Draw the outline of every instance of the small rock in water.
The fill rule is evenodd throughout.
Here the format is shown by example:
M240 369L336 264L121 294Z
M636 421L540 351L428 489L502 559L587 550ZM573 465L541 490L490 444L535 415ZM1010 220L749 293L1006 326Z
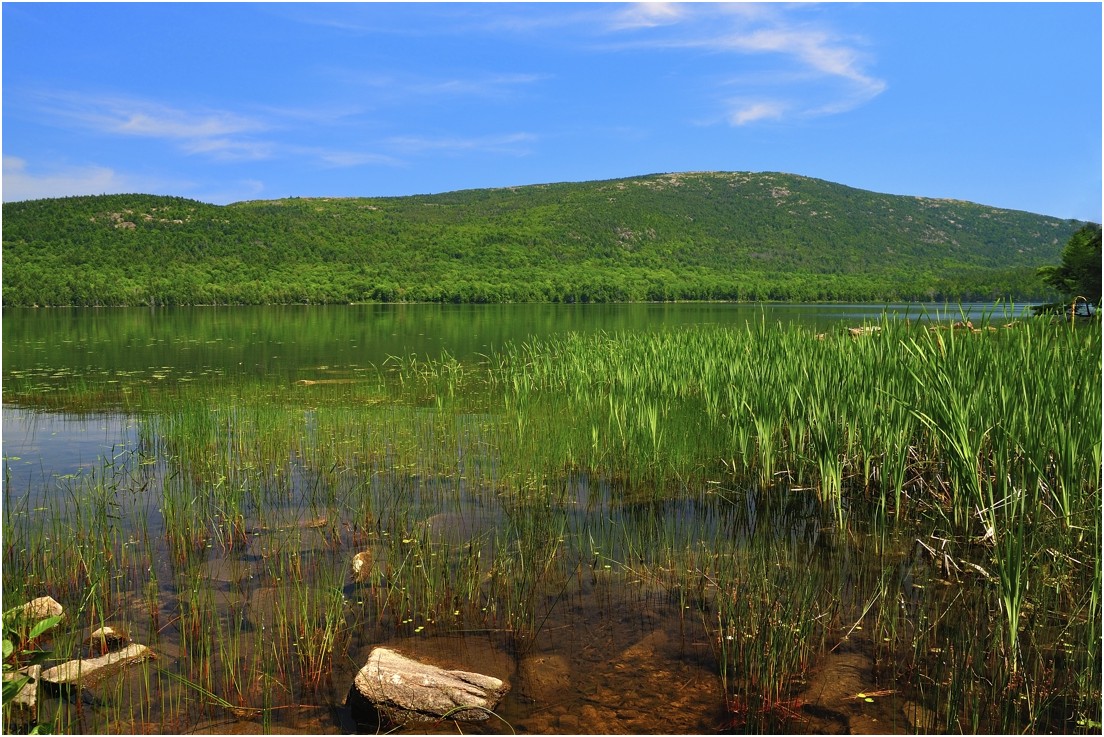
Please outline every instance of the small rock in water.
M21 607L21 611L27 616L36 619L43 619L53 616L64 616L64 610L63 606L50 596L43 596L32 600Z
M89 657L98 657L119 650L129 643L129 634L121 628L109 626L105 626L93 631L84 644Z
M358 583L364 583L370 580L372 572L372 555L370 551L362 551L353 556L351 566L353 580Z
M79 683L88 687L117 672L127 665L153 657L153 652L146 646L139 644L132 644L121 650L112 652L97 658L71 660L41 672L41 680L60 686L74 685Z
M481 721L487 719L502 697L510 688L509 684L491 676L459 670L447 670L408 658L390 649L377 647L370 653L367 664L358 672L350 695L357 694L374 706L378 712L393 722L400 724L435 721L445 718L461 721Z
M518 667L518 680L520 693L535 701L545 703L553 702L563 698L573 688L569 665L561 655L533 655L523 659Z
M915 733L933 733L936 731L937 719L936 713L921 704L911 701L906 701L903 706L902 710L906 718L909 725Z
M5 709L18 709L21 717L19 721L24 721L28 718L33 718L36 710L38 682L42 669L41 665L36 664L11 672L5 672L2 680L6 682L24 676L29 679L11 699L10 702L4 702Z

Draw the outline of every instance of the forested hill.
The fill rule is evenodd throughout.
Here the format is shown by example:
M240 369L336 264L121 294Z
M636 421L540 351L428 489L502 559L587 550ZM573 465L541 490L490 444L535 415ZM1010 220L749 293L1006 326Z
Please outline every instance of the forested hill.
M877 194L806 177L776 173L682 173L593 182L539 185L390 198L292 198L217 206L180 198L144 195L110 195L17 202L3 204L3 305L87 305L324 303L367 301L600 301L706 299L854 300L1036 298L1048 296L1034 269L1058 261L1062 247L1082 223L958 201Z

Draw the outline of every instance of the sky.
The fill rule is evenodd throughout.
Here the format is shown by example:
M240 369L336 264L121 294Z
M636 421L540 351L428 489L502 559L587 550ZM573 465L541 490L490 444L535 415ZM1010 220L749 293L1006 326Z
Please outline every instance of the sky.
M215 203L288 197L391 196L688 171L774 171L806 175L876 192L957 199L1065 218L1101 222L1101 3L736 3L394 3L66 3L4 3L2 8L3 200L128 192L174 195Z

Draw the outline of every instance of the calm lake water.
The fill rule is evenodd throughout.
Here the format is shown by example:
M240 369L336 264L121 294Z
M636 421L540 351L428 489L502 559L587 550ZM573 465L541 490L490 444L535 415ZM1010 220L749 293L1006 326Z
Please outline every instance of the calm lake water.
M132 308L6 310L3 316L3 379L32 376L45 382L81 377L93 381L142 376L154 379L191 378L228 371L294 375L319 369L379 364L392 355L440 356L444 351L462 360L490 352L506 342L573 331L659 330L691 325L742 325L757 321L799 323L822 329L878 321L883 313L914 319L976 319L985 315L1018 315L1023 308L986 304L768 304L686 303L676 304L555 305L551 304L487 305L379 305L146 309Z
M258 385L337 381L370 372L397 355L477 361L509 342L579 331L668 330L686 326L794 322L824 333L877 322L887 313L903 319L1010 321L1021 311L993 305L707 304L543 305L364 305L309 307L7 310L3 317L3 444L6 514L33 528L51 504L85 505L80 478L124 478L138 490L90 497L107 510L101 520L118 520L120 568L115 616L159 652L153 676L128 675L125 688L146 694L150 706L135 710L110 695L70 714L77 731L244 733L261 729L305 734L374 730L344 706L349 684L373 647L383 644L511 680L515 687L496 712L507 720L463 730L547 733L701 733L743 729L746 715L727 711L717 668L719 614L706 602L707 577L698 577L696 590L674 583L682 573L652 557L654 541L706 560L720 555L704 541L722 541L747 556L748 586L772 576L787 585L810 578L834 593L839 609L821 615L857 623L883 580L901 581L904 592L936 587L925 552L909 529L872 544L858 522L846 538L827 526L813 496L799 493L786 500L749 489L724 497L714 482L693 482L678 499L656 501L628 492L624 479L573 474L546 480L556 499L531 506L507 504L494 465L487 461L485 488L467 476L432 473L440 458L401 468L385 453L333 475L329 466L303 467L294 450L271 472L241 463L228 477L207 477L150 439L159 427L121 407L118 390L252 378ZM819 719L812 711L787 722L790 731L924 732L933 725L916 696L878 691L869 638L853 627L819 661L813 681L776 715L783 720L804 701L830 704L837 715ZM264 629L291 617L287 601L313 606L336 591L339 620L356 624L319 690L276 685L264 670L272 654ZM556 533L566 552L533 589L534 634L521 641L477 602L496 571L487 560L512 561L534 536L519 526L535 520ZM442 611L472 624L431 637L435 619L384 620L377 614L397 611L388 579L463 550L474 565L476 604L457 598ZM265 719L215 710L163 672L196 674L195 632L216 626L235 650L221 650L209 687L273 709ZM234 482L245 495L234 518L221 508L198 512L201 524L228 534L184 555L165 539L204 494L222 495ZM455 418L453 457L495 452L480 445L477 415ZM373 580L348 582L349 557L367 548L380 573ZM408 415L418 442L441 430L417 406ZM91 406L59 408L49 397L74 386ZM294 574L308 583L290 594L280 579ZM256 681L225 681L237 663ZM917 602L900 598L902 616L916 616ZM343 506L347 497L363 498L368 512ZM173 509L169 501L182 492L188 503Z
M507 342L576 331L662 330L694 325L728 325L736 327L760 321L804 324L821 331L876 322L885 314L908 319L1011 319L1027 308L988 304L798 304L663 303L596 305L521 304L513 305L376 305L165 308L7 309L3 316L3 454L16 477L34 481L45 475L74 473L130 446L134 440L133 428L115 412L93 416L37 412L11 396L12 385L29 386L45 396L54 388L80 382L104 387L202 381L221 376L254 375L291 381L346 376L381 365L391 356L439 357L446 352L459 360L477 360Z

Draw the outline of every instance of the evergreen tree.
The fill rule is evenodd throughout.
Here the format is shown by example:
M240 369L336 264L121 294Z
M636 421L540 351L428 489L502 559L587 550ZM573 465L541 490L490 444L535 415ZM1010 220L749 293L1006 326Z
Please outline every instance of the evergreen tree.
M1073 234L1063 250L1061 265L1041 267L1038 272L1044 281L1062 294L1067 302L1081 296L1093 304L1100 305L1102 288L1102 231L1100 225L1089 223Z

